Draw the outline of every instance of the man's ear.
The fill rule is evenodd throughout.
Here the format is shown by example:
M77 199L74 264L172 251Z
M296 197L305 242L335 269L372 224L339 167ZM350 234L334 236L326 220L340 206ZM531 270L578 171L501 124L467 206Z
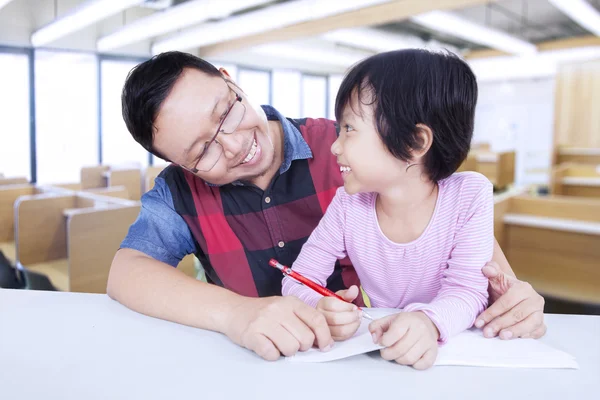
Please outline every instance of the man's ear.
M226 69L221 67L220 69L219 67L219 72L230 80L232 80L232 79L230 75Z

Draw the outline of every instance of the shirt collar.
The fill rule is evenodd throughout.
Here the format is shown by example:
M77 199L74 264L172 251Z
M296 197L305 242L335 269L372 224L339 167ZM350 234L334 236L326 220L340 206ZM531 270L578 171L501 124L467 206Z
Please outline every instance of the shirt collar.
M279 171L281 175L290 169L292 161L296 160L312 158L313 156L312 152L299 130L291 121L286 118L274 108L268 105L263 105L261 106L267 117L267 120L272 121L278 120L280 122L283 129L284 143L284 159ZM231 183L236 186L244 186L243 182L237 181ZM207 185L217 187L223 185L217 185L206 182Z

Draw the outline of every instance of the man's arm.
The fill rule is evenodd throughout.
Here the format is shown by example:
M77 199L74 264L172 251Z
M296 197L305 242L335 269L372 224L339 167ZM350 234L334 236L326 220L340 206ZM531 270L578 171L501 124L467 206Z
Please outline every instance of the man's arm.
M277 359L280 353L287 355L312 347L315 342L323 349L333 342L324 318L317 311L294 298L273 297L260 299L243 297L223 288L196 280L183 274L175 268L184 256L197 251L189 229L181 216L175 211L170 191L163 179L158 178L154 188L143 196L140 214L130 229L112 263L107 290L109 296L136 311L151 316L187 325L224 333L236 343L252 350L266 359Z
M198 328L211 330L223 333L238 345L248 348L267 360L276 360L281 354L290 355L309 349L316 341L321 349L326 349L332 342L328 327L320 313L293 297L248 298L236 294L226 289L191 278L169 265L156 260L138 251L130 249L122 249L117 252L111 267L107 290L108 295L134 311L150 316ZM288 330L279 328L284 325Z
M506 274L516 278L516 276L510 265L499 244L494 237L494 245L492 259L498 266L501 271Z

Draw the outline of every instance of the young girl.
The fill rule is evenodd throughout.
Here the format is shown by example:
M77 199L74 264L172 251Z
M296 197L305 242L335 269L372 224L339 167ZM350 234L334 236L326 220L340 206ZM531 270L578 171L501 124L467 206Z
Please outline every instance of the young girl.
M330 149L337 158L345 187L339 188L325 215L302 249L292 269L324 286L338 258L350 257L372 307L399 308L405 312L374 321L369 326L374 341L385 347L380 351L383 358L420 369L429 368L436 360L438 343L443 343L456 334L471 327L476 317L487 306L488 282L480 270L493 256L493 186L484 176L473 172L455 173L469 151L473 130L477 91L476 79L469 66L455 55L413 49L377 54L352 67L342 83L336 101L336 116L341 133ZM323 297L285 277L281 294L296 296L320 310L326 318L334 339L343 340L351 337L360 325L361 316L355 305L330 297ZM359 290L354 286L338 293L348 301L354 301Z

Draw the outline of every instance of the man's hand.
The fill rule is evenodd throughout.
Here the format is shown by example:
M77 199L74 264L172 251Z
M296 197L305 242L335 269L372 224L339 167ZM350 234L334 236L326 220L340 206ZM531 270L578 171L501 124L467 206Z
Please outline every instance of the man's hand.
M316 343L321 350L326 351L330 349L333 343L326 320L321 313L298 299L290 296L282 297L257 298L244 298L242 302L232 310L224 333L235 343L247 348L266 360L273 361L278 359L280 355L291 356L300 351L306 351Z
M401 365L412 365L415 369L423 370L431 367L437 358L439 333L438 329L428 317L422 312L403 312L385 317L372 322L369 327L373 337L373 342L386 347L380 351L382 358L389 360L394 360Z
M503 339L518 338L540 338L546 333L546 327L543 320L544 299L532 287L529 283L521 281L514 277L506 274L501 271L494 261L487 263L482 270L483 274L489 279L490 306L476 319L475 326L483 329L484 337L494 337L498 335Z
M341 290L335 293L348 302L342 301L334 297L322 297L315 308L323 314L328 325L333 339L337 341L345 340L351 337L356 332L360 325L362 316L360 311L357 306L349 302L353 301L358 295L359 291L357 286L353 285L347 290Z

